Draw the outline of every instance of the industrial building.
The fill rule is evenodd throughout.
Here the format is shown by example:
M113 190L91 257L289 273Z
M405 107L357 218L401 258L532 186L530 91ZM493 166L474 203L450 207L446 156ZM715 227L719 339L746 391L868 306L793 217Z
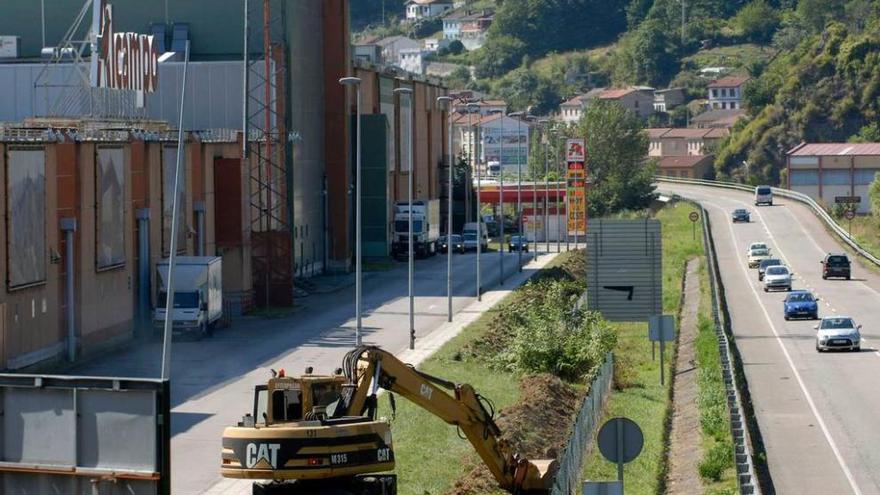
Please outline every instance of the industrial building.
M155 91L143 93L143 106L133 103L132 91L81 86L76 79L81 64L63 52L64 34L87 3L82 0L45 0L45 16L41 16L40 2L13 0L0 19L0 36L16 37L16 56L0 59L0 164L6 172L4 250L6 285L0 293L0 369L18 369L64 357L72 342L77 358L130 340L154 305L155 263L168 253L168 165L176 158L177 124L183 73L181 46L190 43L183 122L185 170L180 254L223 256L224 309L230 318L264 304L289 305L302 293L295 280L331 271L347 271L353 267L354 97L337 80L351 74L362 78L364 139L364 211L364 248L367 256L385 257L389 255L392 201L405 198L408 171L400 98L388 91L403 84L414 89L416 199L446 199L446 110L438 107L435 98L447 92L436 82L371 67L354 67L351 56L347 0L270 0L271 16L263 17L262 1L249 1L248 92L244 92L244 3L237 0L211 1L212 16L193 2L103 2L113 6L114 31L153 34L157 51L174 55L158 65ZM67 237L72 237L73 291L67 291ZM268 50L263 43L264 25L269 28Z
M870 185L880 171L880 143L802 143L787 153L786 184L787 188L803 193L828 206L838 203L853 205L857 213L869 213L871 208L868 192Z

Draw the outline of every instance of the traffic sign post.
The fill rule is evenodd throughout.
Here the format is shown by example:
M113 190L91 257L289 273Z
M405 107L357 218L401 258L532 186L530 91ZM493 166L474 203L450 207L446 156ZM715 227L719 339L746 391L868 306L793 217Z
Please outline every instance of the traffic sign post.
M692 223L692 234L693 240L696 240L696 222L699 220L700 216L698 212L694 211L689 214L689 218Z
M852 237L852 233L851 235L852 227L851 229L852 224L852 220L855 216L855 213L854 208L849 208L844 212L844 216L848 221L848 234L851 239Z
M620 484L620 491L623 492L624 482L623 473L624 464L632 461L640 454L644 445L644 436L639 426L629 418L618 417L608 420L600 429L597 437L597 441L601 454L611 462L617 463L618 473L618 480Z
M665 369L664 364L665 342L670 341L674 341L675 337L675 320L674 316L668 315L657 315L649 318L649 340L651 340L653 350L653 342L659 342L660 348L660 384L665 385Z

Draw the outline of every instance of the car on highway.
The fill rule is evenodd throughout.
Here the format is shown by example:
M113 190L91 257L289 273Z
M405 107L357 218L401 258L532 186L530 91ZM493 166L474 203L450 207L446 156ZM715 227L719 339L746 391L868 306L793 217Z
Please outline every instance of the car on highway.
M769 249L769 248L765 242L752 242L749 246L746 251L747 254L753 249L761 248L770 250Z
M755 188L755 199L754 204L757 206L762 205L766 205L773 206L773 198L772 187L765 185L760 185Z
M521 250L525 252L529 252L529 242L526 236L512 235L508 242L508 248L510 252Z
M851 280L851 263L848 257L845 253L830 253L825 256L821 262L823 266L822 275L823 280L832 277L844 278L847 280Z
M766 267L764 281L764 291L768 292L772 290L782 290L791 291L792 287L792 274L788 267L780 265Z
M784 319L787 320L805 317L811 319L818 319L818 303L819 299L814 296L810 291L804 290L797 290L789 293L784 300Z
M446 253L449 246L451 245L453 250L461 253L465 252L464 240L462 236L457 234L454 234L448 237L444 235L440 237L438 242L440 251Z
M769 249L765 247L763 248L758 247L750 249L748 256L748 264L749 268L757 268L761 261L765 260L770 258L770 253ZM765 276L766 278L766 271Z
M826 316L814 327L817 331L816 340L816 350L819 352L836 349L843 350L860 351L860 347L861 337L860 333L861 325L857 325L852 318L845 316Z
M735 209L731 215L731 219L733 223L741 222L750 223L750 212L745 209Z
M783 265L785 264L781 260L776 258L770 258L762 260L759 264L758 269L758 280L763 281L765 273L766 268L770 266Z

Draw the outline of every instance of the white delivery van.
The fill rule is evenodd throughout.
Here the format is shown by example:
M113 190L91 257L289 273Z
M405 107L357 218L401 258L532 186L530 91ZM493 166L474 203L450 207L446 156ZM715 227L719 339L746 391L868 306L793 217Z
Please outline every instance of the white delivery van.
M773 202L773 198L772 187L765 185L760 185L755 188L755 205L768 205L772 206Z
M172 315L172 328L176 331L195 331L205 336L211 336L215 324L222 316L222 259L218 257L178 256L175 260L174 281L174 297ZM166 317L167 283L169 268L168 259L157 262L158 280L157 304L153 318L153 328L162 328Z

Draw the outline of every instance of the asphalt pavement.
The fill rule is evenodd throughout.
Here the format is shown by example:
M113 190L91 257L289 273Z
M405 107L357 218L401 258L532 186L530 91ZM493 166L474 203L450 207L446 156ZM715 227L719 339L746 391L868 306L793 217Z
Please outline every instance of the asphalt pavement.
M770 472L777 492L783 494L880 494L880 396L877 385L880 374L880 323L875 317L880 299L880 277L853 258L853 280L822 280L820 260L828 251L844 251L838 239L827 232L819 219L805 205L776 197L773 206L755 207L752 194L739 191L665 183L660 185L660 192L673 193L698 201L708 210L730 311L735 342L740 351L757 419L766 449ZM782 314L785 292L765 293L755 270L746 266L746 251L748 244L757 241L767 241L774 256L780 257L795 272L793 289L809 289L820 298L820 316L848 315L862 325L862 351L857 353L829 352L820 354L815 351L815 321L785 321ZM746 208L753 213L749 224L731 224L730 214L734 208Z
M218 330L213 337L199 341L175 340L172 350L172 490L174 494L239 493L241 482L225 488L219 475L220 447L223 428L236 423L252 407L253 387L269 378L270 370L284 368L288 374L298 374L311 365L317 373L330 373L341 364L342 356L354 346L354 286L330 293L316 294L298 301L299 305L289 317L274 319L247 317L235 320L231 328ZM363 341L367 344L377 344L397 354L406 353L414 359L425 356L424 348L436 348L453 334L447 321L446 276L446 254L416 261L414 281L415 305L416 355L409 351L409 330L406 262L395 263L390 270L365 273L363 289ZM481 267L484 292L482 304L475 303L476 286L475 253L453 254L453 297L454 325L461 326L474 319L509 290L526 279L554 256L544 254L518 274L517 253L504 253L505 285L498 286L500 256L496 251L482 254ZM80 375L158 377L161 365L161 341L139 341L128 349L90 362L71 371ZM530 262L533 252L523 255L524 262Z

